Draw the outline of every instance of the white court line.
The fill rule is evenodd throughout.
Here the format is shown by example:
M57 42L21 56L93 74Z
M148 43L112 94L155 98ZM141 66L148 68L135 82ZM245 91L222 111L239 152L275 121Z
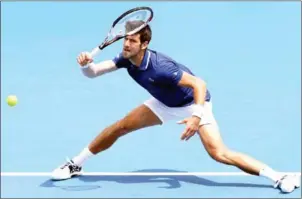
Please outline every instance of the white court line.
M83 175L86 176L252 176L248 174L243 172L84 172ZM1 176L51 176L51 172L1 172ZM301 172L283 172L280 174L289 174L300 175L301 177Z

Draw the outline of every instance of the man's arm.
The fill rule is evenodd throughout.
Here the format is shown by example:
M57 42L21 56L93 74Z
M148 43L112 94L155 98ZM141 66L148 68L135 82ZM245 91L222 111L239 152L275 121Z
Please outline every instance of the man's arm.
M192 88L194 93L194 99L195 103L194 110L192 116L183 120L178 122L180 124L186 124L186 128L183 133L181 137L182 140L188 140L192 136L198 131L200 121L203 115L204 111L204 106L206 94L206 83L201 79L197 77L191 75L187 72L183 71L172 62L166 62L162 63L164 67L162 73L159 74L158 80L165 84L177 86L188 87Z
M188 87L192 88L194 92L195 110L193 115L198 117L201 118L203 113L203 106L205 102L206 92L207 92L206 88L206 84L205 81L186 72L181 70L179 67L177 67L175 63L167 61L161 64L165 67L163 67L163 70L158 77L159 81L169 85L175 85L184 87Z
M106 73L114 71L118 69L119 68L117 64L118 64L121 59L121 57L120 56L116 56L113 60L108 60L100 62L96 64L93 61L93 59L90 53L88 52L83 52L77 57L77 61L81 67L81 69L84 75L90 78L94 78L102 75Z
M94 64L96 63L90 62L92 63L87 64L87 66L85 66L81 67L82 71L84 75L90 78L94 78L102 75L106 73L108 73L117 70L118 68L115 63L111 60L107 60Z
M189 87L193 89L194 93L194 98L195 104L194 111L191 118L187 118L179 122L179 124L183 124L185 123L187 127L186 128L182 134L181 137L182 140L188 140L194 135L197 130L198 132L199 124L204 112L204 107L206 92L206 83L201 79L197 77L191 75L185 72L183 72L182 76L179 82L178 83L179 86Z
M206 85L205 81L201 79L186 72L183 72L183 74L179 82L178 83L179 86L189 87L193 89L194 91L194 99L196 104L204 105L206 94Z

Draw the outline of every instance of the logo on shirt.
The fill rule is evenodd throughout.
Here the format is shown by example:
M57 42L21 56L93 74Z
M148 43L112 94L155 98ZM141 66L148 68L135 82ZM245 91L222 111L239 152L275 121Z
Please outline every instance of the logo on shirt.
M151 82L154 82L154 79L151 78L147 79Z

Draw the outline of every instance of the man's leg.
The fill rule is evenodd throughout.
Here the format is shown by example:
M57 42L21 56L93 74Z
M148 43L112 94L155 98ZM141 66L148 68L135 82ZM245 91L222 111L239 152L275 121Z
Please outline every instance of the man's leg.
M213 124L209 124L207 125L203 125L199 127L199 135L204 146L206 150L213 159L219 162L226 164L235 166L244 171L250 174L254 175L258 175L261 169L262 169L267 166L266 165L244 154L233 151L227 148L224 144L220 135L219 129L218 129L217 125ZM278 176L274 176L276 181L280 177Z
M121 136L139 129L151 126L162 124L161 120L145 105L141 105L133 110L122 119L116 122L110 126L106 128L91 142L87 148L85 148L76 156L69 162L62 167L57 168L52 174L53 179L66 179L70 178L73 174L77 175L80 174L81 167L88 158L99 153L100 152L105 150L112 146Z
M136 108L132 111L125 117L121 120L106 128L91 142L88 148L94 154L96 154L107 149L112 146L113 143L120 137L126 134L139 129L147 127L161 124L161 122L157 116L147 107L144 105L140 105L140 106Z
M276 183L281 179L282 175L272 169L263 163L245 154L234 151L227 148L224 144L220 135L219 129L217 125L215 123L211 124L203 125L199 127L199 135L204 146L206 150L213 159L221 163L229 165L235 166L243 171L252 175L258 175L266 177L270 179L275 183ZM289 187L286 191L291 192L295 187L298 187L298 182L294 181L290 179L287 181L287 185L283 185ZM293 182L293 184L289 183Z

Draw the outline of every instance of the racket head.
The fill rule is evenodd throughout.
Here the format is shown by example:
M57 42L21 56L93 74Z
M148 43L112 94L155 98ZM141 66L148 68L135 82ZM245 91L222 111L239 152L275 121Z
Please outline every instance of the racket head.
M131 35L137 33L149 24L153 18L153 10L149 7L137 7L127 11L121 15L113 22L109 32L108 32L107 36L104 41L99 47L101 50L115 42L127 36L127 35Z

